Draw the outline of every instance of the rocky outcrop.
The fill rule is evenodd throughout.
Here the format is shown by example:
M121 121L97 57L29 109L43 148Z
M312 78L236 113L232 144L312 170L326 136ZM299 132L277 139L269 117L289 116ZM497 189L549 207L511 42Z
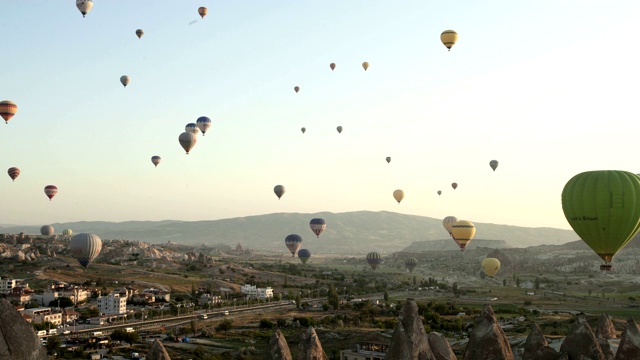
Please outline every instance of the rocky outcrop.
M539 326L533 322L532 329L525 342L523 348L522 360L554 360L558 359L559 355L557 351L549 346L547 339L544 336Z
M609 339L613 339L617 337L615 328L611 320L607 314L602 313L600 317L597 325L595 330L595 334L597 338Z
M270 339L268 349L268 353L265 360L292 360L292 356L287 342L281 331L278 328L273 334Z
M625 330L623 331L617 352L616 353L615 360L629 360L640 359L640 329L633 319L629 319L626 324Z
M32 326L27 322L10 302L5 299L0 299L0 360L11 360L15 359L30 360L47 360L46 350L41 344Z
M145 359L148 360L171 360L171 359L168 354L161 341L157 339L156 339L152 345L150 350L147 355Z
M583 316L579 316L571 326L560 349L560 353L563 355L567 355L568 359L580 359L582 356L591 360L606 360L603 352L591 327Z
M449 343L446 339L443 334L432 332L427 335L428 339L429 346L433 355L434 360L457 360L456 356L453 351Z
M302 340L299 346L298 360L329 360L326 354L323 349L319 339L313 327L309 327L307 331L303 336Z
M514 356L508 339L499 324L492 309L489 305L485 305L480 315L475 321L473 329L471 331L469 341L462 360L490 359L497 360L514 360Z
M408 298L405 303L399 320L394 330L385 358L397 360L433 360L434 356L429 345L429 340L419 315L417 305L413 299Z
M615 355L612 349L611 348L609 341L606 339L601 337L597 337L598 344L600 345L603 354L606 360L613 360Z

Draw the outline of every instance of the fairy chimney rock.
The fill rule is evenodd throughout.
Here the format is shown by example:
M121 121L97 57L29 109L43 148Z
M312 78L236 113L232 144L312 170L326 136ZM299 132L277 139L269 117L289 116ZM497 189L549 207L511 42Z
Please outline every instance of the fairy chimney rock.
M463 359L464 360L488 359L499 360L514 360L514 356L508 339L499 324L492 309L489 305L485 305L480 315L475 321Z
M157 339L153 342L153 343L150 350L145 358L147 360L171 360L171 359L163 345L161 341Z
M266 360L292 360L292 356L287 342L281 331L278 328L273 334L270 339L269 344L268 354Z
M28 323L10 302L5 299L0 299L0 360L10 360L14 359L33 360L44 360L48 359L45 347L42 346L31 324Z
M525 342L523 348L522 360L554 360L558 359L559 355L557 351L550 347L539 326L533 322L532 329Z
M612 339L616 338L616 330L611 320L607 314L602 313L599 319L595 332L596 337L606 339Z
M452 349L449 343L442 333L431 332L427 335L430 348L433 354L434 360L458 360Z
M567 355L569 359L578 359L582 356L588 359L595 360L607 360L603 352L591 327L583 316L579 316L571 326L560 348L560 353Z
M322 346L318 337L313 327L309 327L307 331L303 336L302 341L299 346L299 351L298 360L329 360L327 355L323 350Z
M418 308L414 299L408 298L405 303L399 320L394 330L385 358L397 360L412 360L416 359L425 360L431 360L435 359L429 344L429 340L421 319L418 313Z
M629 360L640 359L640 329L633 319L631 317L627 322L624 330L622 334L618 349L614 360Z

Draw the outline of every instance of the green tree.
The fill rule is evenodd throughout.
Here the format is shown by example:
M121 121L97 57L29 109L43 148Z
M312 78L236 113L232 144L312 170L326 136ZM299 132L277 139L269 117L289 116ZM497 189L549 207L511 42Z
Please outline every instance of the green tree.
M384 298L385 302L388 302L389 300L389 295L387 291L385 291L384 294Z
M517 287L520 287L520 278L518 278L520 277L516 278L516 283Z
M48 306L51 307L58 307L62 308L73 307L74 305L73 301L68 297L60 297L57 299L55 299L49 302Z
M332 284L331 283L328 293L328 302L331 307L333 307L334 310L338 310L340 307L340 299L336 289L334 285Z
M232 329L233 328L233 324L232 320L228 319L224 319L215 327L216 331L224 331L226 336L228 331Z
M60 338L56 335L52 336L50 336L47 340L46 348L48 354L59 353L60 353L61 342Z
M296 308L299 309L301 308L301 296L298 292L298 294L296 294L295 299L296 304Z
M503 279L503 286L506 286L507 284L507 280L505 279Z
M417 279L415 275L413 277L413 286L416 286L417 282Z
M536 290L538 290L540 286L540 281L538 277L536 277L534 282L534 286Z
M190 322L192 332L194 337L196 336L198 329L198 324L196 319L192 319Z

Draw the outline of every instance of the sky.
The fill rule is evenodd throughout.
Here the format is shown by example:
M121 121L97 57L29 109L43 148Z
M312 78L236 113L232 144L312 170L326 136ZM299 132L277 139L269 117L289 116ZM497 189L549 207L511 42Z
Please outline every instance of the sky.
M23 172L13 183L7 174L0 184L0 224L32 225L74 221L183 220L212 220L281 212L389 211L439 218L451 215L474 222L571 229L562 212L560 195L568 179L583 171L608 169L640 172L637 156L639 59L640 1L547 0L525 1L326 0L230 1L98 0L84 19L72 0L30 2L0 1L4 53L0 60L0 100L11 100L18 104L18 113L5 125L0 125L0 169L16 166ZM200 116L211 117L213 126L187 156L177 141L180 133ZM459 40L449 52L440 41L440 33L449 28L459 33ZM42 189L51 183L60 189L51 202ZM404 189L405 197L399 205L391 195L395 189ZM272 190L279 183L287 188L280 201ZM196 12L201 5L210 10L203 20ZM129 75L132 81L125 89L118 79ZM152 155L162 156L160 165L153 167ZM494 159L500 162L495 173L488 165ZM134 33L139 27L145 34L140 40ZM361 65L365 60L371 65L366 72Z

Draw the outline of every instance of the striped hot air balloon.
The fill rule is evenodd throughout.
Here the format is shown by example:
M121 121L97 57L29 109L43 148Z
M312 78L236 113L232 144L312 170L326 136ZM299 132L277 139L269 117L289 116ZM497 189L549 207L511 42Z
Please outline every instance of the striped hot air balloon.
M451 237L452 234L452 225L459 220L454 216L448 216L443 219L443 226L448 232Z
M413 257L406 259L405 264L406 268L412 273L412 271L416 268L418 264L418 260L414 257Z
M289 234L285 239L285 244L287 248L288 248L292 255L292 257L294 257L296 253L301 246L303 240L302 237L296 234Z
M8 174L12 180L13 182L20 174L20 169L17 167L12 167L8 169Z
M461 250L464 250L469 242L472 240L475 235L476 231L475 225L471 222L466 220L460 220L452 224L452 236L455 242L457 243Z
M72 229L64 229L62 233L63 236L72 236L73 232Z
M55 185L46 185L44 189L45 195L49 198L50 202L54 196L56 196L58 189Z
M203 135L204 136L206 132L212 125L212 120L208 117L204 116L200 116L196 121L196 124Z
M369 252L366 257L367 262L374 271L382 262L382 259L379 253L377 252Z
M198 8L198 14L201 16L202 20L208 13L208 9L205 7L203 6Z
M69 247L71 255L72 256L77 259L81 266L87 268L93 260L95 260L100 253L102 248L102 241L97 235L90 233L81 233L72 237Z
M450 51L451 47L457 42L458 38L458 34L453 30L446 30L442 32L440 37L443 44L447 47L448 51Z
M312 218L310 222L310 227L313 233L319 238L319 235L325 230L327 225L325 220L321 218Z
M4 119L6 123L16 114L18 109L17 105L13 102L8 100L2 100L4 101L0 101L0 116Z

